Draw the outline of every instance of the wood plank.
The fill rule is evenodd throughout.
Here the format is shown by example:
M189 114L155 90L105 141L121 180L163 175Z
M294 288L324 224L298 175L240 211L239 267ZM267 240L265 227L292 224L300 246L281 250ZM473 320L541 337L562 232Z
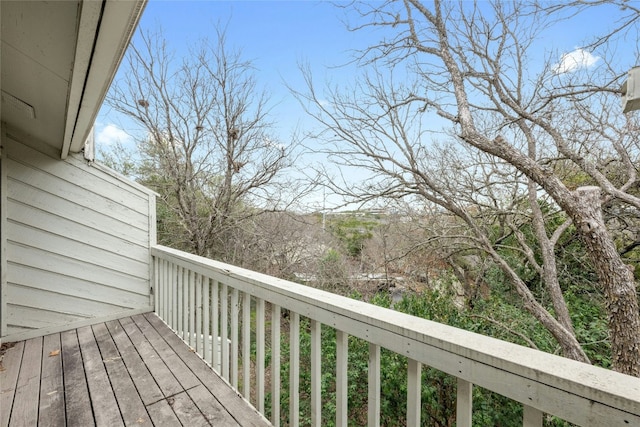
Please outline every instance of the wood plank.
M380 427L380 393L381 381L380 377L381 359L381 351L380 346L369 342L368 382L368 427Z
M120 289L80 278L54 272L29 265L27 266L10 262L11 268L7 275L9 283L26 286L39 292L48 292L80 299L90 305L98 303L107 307L119 309L140 307L147 306L149 302L148 283L144 289L144 293L135 293L128 289Z
M139 190L129 186L125 187L122 183L116 184L107 174L101 173L93 174L94 170L86 165L71 161L62 162L56 161L22 144L13 144L9 145L8 167L9 177L28 182L37 181L39 188L48 183L53 187L52 193L56 194L56 188L63 197L73 198L74 194L85 189L96 196L91 201L97 210L101 210L108 203L108 208L133 210L141 214L146 214L146 207L144 198ZM80 182L84 183L81 187L76 184ZM79 187L74 191L74 187Z
M348 338L348 334L340 330L336 330L336 426L346 426L348 419Z
M458 377L457 384L457 398L456 421L456 425L462 427L472 427L472 413L473 403L472 398L473 384Z
M183 392L168 398L167 399L174 412L182 424L182 425L192 427L209 427L209 423L187 393Z
M123 271L133 276L145 279L149 278L148 258L132 259L125 255L108 252L104 250L79 241L72 240L64 236L57 235L47 231L33 228L16 223L11 223L7 230L8 243L13 242L32 247L41 249L49 253L65 256L74 259L83 261L87 264L87 268L105 267L115 271ZM20 261L14 259L9 252L9 261Z
M125 365L105 324L99 324L92 327L107 373L125 425L129 426L150 424L150 418Z
M5 288L7 272L7 240L3 230L6 230L8 222L6 213L8 180L7 177L7 168L5 164L5 160L7 156L0 156L0 337L8 336L6 316L5 316L7 305L7 299L5 293ZM0 131L0 144L4 144L5 132L4 126ZM2 399L0 399L0 406L2 403ZM3 418L0 414L0 420Z
M31 185L18 181L12 181L8 193L10 198L18 202L24 203L52 214L67 218L75 223L99 230L109 230L110 234L125 241L143 246L148 245L149 240L148 227L139 228L128 222L116 219L111 215L105 215L105 211L96 211L88 207L82 206L61 198L57 195L35 189ZM138 224L143 226L142 221Z
M271 310L272 314L271 325L271 397L271 421L275 426L279 427L280 423L280 409L281 377L281 307L272 303Z
M300 381L300 314L291 310L290 314L289 333L290 337L289 364L290 368L289 375L289 422L292 427L299 427Z
M4 426L8 425L9 419L12 409L17 382L19 372L24 350L24 341L16 343L13 347L7 349L1 361L0 378L0 408L3 408L0 412L0 425Z
M226 411L206 387L202 384L186 391L207 420L212 426L229 427L239 426L238 422Z
M149 251L147 239L139 243L134 243L113 234L111 230L101 224L97 224L97 228L85 226L69 219L70 212L61 212L59 216L14 200L9 200L7 208L8 215L11 220L27 226L49 230L73 240L79 241L111 253L126 253L130 257L136 259L148 257ZM102 218L108 218L108 212L102 212ZM121 224L120 228L128 229L132 227ZM71 205L69 209L77 209L77 205Z
M200 380L185 364L160 334L149 322L144 316L139 315L131 317L138 326L144 335L167 365L173 374L185 390L196 386L200 384ZM176 335L167 326L161 330L162 335Z
M11 416L11 425L16 427L36 425L38 418L38 406L40 387L40 381L42 354L42 337L29 339L25 342L24 351L20 368Z
M421 424L421 399L422 389L421 372L422 368L421 363L411 359L408 359L407 386L407 418L406 425L409 427L419 427ZM456 427L463 425L461 418L456 418ZM461 392L460 387L457 392Z
M543 423L543 414L540 410L531 407L527 405L523 405L523 427L542 427Z
M156 402L164 398L164 396L158 385L147 368L145 363L136 349L125 331L119 321L110 321L105 324L110 333L120 355L137 389L142 401L146 405Z
M8 286L7 295L12 304L47 311L61 312L70 315L74 315L80 317L98 317L106 316L112 313L124 311L128 308L104 302L93 301L67 294L61 294L57 292L51 292L46 289L40 289L29 286L16 285L12 283ZM29 276L25 279L29 280Z
M322 412L322 383L321 360L322 356L321 339L321 323L313 320L310 321L311 331L310 335L311 341L311 423L312 427L320 427L322 422L321 418Z
M82 316L70 315L63 313L48 311L44 311L34 308L21 306L8 303L6 312L8 328L11 336L12 335L22 332L26 333L29 330L36 329L43 330L46 328L53 328L62 325L68 325L77 321L81 321L88 318ZM35 331L39 334L48 332L39 331ZM47 333L52 333L57 331L51 331ZM10 330L15 327L15 331Z
M64 276L70 276L78 279L86 285L95 283L102 285L108 288L113 289L112 292L124 291L143 295L148 297L148 288L149 290L148 278L137 278L128 274L99 266L93 266L89 270L85 261L81 259L79 260L70 259L63 254L57 255L38 248L27 247L16 244L9 244L9 251L11 254L11 260L14 265L19 265L22 260L29 260L30 267L57 274Z
M147 409L151 418L153 425L158 426L179 426L180 422L177 417L167 400L163 399L147 406Z
M95 421L97 426L124 426L121 414L99 350L91 327L87 326L77 329L78 339L82 354L92 406L94 410Z
M79 345L76 330L73 330L61 333L64 383L65 387L65 403L68 425L81 427L94 425L93 413L87 384Z
M66 426L64 390L61 343L60 333L48 335L43 338L42 359L42 369L40 389L39 416L39 424L50 426Z
M143 361L159 387L164 397L171 396L184 391L184 389L150 343L149 343L136 324L131 318L120 319L120 323L126 332Z
M223 380L195 353L191 351L177 335L171 333L162 335L169 345L171 345L176 353L199 379L215 398L230 414L241 426L266 426L270 425L255 409L251 408L248 403ZM168 327L153 313L147 313L144 316L155 329L160 331Z

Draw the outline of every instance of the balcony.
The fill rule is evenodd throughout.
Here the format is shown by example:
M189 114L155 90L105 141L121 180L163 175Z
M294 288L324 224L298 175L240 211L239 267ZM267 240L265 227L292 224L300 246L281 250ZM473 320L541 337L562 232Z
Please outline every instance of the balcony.
M0 427L31 425L268 425L290 425L322 425L323 397L323 330L335 333L335 378L330 379L335 395L335 425L381 425L381 354L396 353L407 365L406 426L429 425L429 420L421 420L422 380L429 366L455 378L457 407L455 418L456 426L472 426L474 386L489 390L523 405L523 426L541 426L548 414L583 426L640 426L640 379L573 361L156 245L155 194L92 161L91 144L86 144L95 117L142 12L145 1L74 1L0 2L2 14L2 97L0 149L0 338L14 344L5 350L0 371ZM349 420L349 343L361 339L368 349L366 408L354 408L365 414L360 421ZM300 351L310 344L310 358L304 360ZM301 406L310 408L309 418L301 419ZM310 377L310 387L301 386L300 377Z
M309 396L311 409L311 426L322 426L321 373L321 330L332 327L336 333L336 425L348 426L348 340L351 335L369 343L368 382L368 426L380 426L380 350L385 348L408 359L407 426L425 425L426 420L420 420L422 366L430 366L457 378L457 426L471 426L473 386L482 387L523 404L523 426L542 426L545 414L554 415L575 424L587 426L618 426L640 425L640 380L614 372L400 313L322 291L163 247L154 247L152 251L156 281L155 304L157 314L211 365L217 367L220 374L264 415L267 402L271 409L270 420L275 425L280 425L281 390L288 389L290 400L285 418L291 426L299 425L300 395ZM311 391L300 394L300 318L309 319L311 338ZM288 319L289 354L281 354L281 317L286 311ZM280 374L283 362L289 364L290 384L281 384ZM265 362L268 348L271 352L269 367Z
M404 314L157 245L152 250L156 313L140 314L20 342L5 352L2 373L2 425L37 425L39 419L53 425L87 425L269 425L261 414L268 414L272 425L300 425L300 399L310 399L311 425L322 426L321 365L321 330L331 327L336 332L335 389L336 426L348 426L348 339L353 336L366 341L369 347L367 425L380 426L380 356L382 347L407 358L407 426L429 425L420 419L422 366L435 368L457 378L456 426L472 426L472 387L483 387L523 404L522 426L541 426L546 413L583 426L640 426L640 380L613 372ZM302 318L308 321L311 339L311 363L300 364L300 331ZM300 390L300 373L304 366L310 366L311 390ZM281 383L281 368L287 363L291 380L286 384ZM282 352L280 343L288 339L290 352ZM290 397L286 403L281 400L282 390L287 390ZM286 313L287 335L280 328Z

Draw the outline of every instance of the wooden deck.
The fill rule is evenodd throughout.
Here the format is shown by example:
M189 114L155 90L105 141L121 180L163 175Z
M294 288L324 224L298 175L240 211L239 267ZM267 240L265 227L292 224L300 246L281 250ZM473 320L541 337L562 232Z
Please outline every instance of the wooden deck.
M103 426L140 425L175 426L266 426L270 424L251 407L198 356L154 314L135 316L19 342L5 352L0 370L0 426Z

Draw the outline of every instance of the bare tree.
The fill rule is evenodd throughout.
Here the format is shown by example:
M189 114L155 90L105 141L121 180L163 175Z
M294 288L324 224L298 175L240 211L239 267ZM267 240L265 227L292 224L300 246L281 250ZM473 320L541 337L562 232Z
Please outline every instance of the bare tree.
M141 155L137 175L158 192L164 202L159 234L174 245L201 255L225 258L233 231L241 222L266 210L277 209L282 200L277 197L284 193L281 172L291 164L292 147L277 140L270 133L272 125L268 117L267 94L258 88L251 63L242 59L241 52L228 49L224 30L217 29L215 41L204 40L180 61L176 61L161 33L141 33L137 44L130 47L125 64L126 69L106 100L112 108L134 120L145 132L138 144Z
M619 105L619 88L629 64L619 68L611 54L612 47L622 34L627 36L640 17L633 9L619 9L621 24L591 46L603 60L587 74L571 64L549 59L542 66L532 58L532 48L540 32L588 6L597 7L604 2L579 2L579 9L561 9L557 18L535 4L495 2L478 3L407 0L353 5L365 22L353 29L385 28L384 39L361 52L357 60L368 70L350 92L333 87L319 94L308 70L304 71L310 91L298 94L304 106L323 126L330 153L343 165L368 169L373 177L364 184L348 185L334 181L335 189L362 201L383 197L425 200L456 216L463 225L457 239L484 251L511 281L527 309L555 336L565 356L589 362L576 338L558 280L555 250L559 237L573 225L585 246L606 297L614 370L640 377L640 320L634 275L618 252L602 213L602 207L614 203L635 211L640 210L640 199L636 193L638 155L637 118L622 115ZM553 313L545 308L497 248L501 238L489 224L497 224L500 232L515 235L520 250L546 286L553 303ZM538 261L520 232L523 221L530 223L542 258ZM541 200L564 215L565 223L552 227L552 217L541 208ZM577 189L565 174L567 164L584 176ZM491 219L484 214L491 211L501 213ZM446 128L446 132L433 132L436 127ZM506 215L517 208L517 215Z

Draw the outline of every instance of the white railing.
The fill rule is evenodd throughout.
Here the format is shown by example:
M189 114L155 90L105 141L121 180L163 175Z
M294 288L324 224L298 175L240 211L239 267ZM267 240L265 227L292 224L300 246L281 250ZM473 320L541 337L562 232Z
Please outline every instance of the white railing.
M523 404L523 426L542 426L543 414L554 415L577 425L592 426L640 426L640 383L639 379L412 316L165 247L153 247L155 279L155 301L157 314L214 367L219 367L219 373L264 415L265 411L266 383L271 385L271 423L280 424L280 338L280 320L283 308L288 310L290 349L288 356L290 375L289 394L289 426L299 426L300 317L309 318L311 334L311 426L321 426L321 328L327 327L336 329L336 426L347 426L347 364L348 335L369 341L368 426L380 425L380 349L385 348L408 358L407 409L407 426L420 426L422 365L437 369L457 378L457 427L471 426L472 410L472 392L474 385L493 391ZM266 305L270 307L271 371L265 371ZM219 347L219 342L232 344Z

